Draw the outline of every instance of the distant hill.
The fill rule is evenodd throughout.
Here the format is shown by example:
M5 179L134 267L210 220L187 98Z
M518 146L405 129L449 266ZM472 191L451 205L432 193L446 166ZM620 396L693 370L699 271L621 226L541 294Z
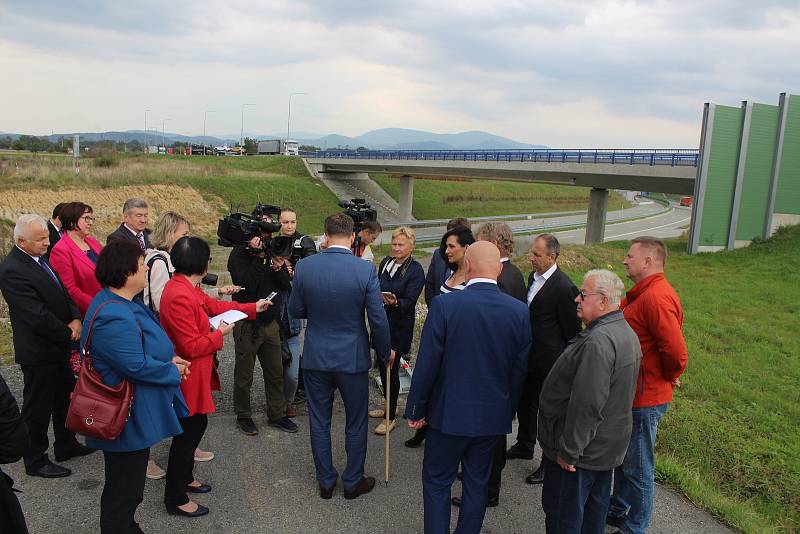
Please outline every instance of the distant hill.
M382 128L354 137L332 134L322 136L306 132L298 132L292 135L302 145L310 145L322 148L354 148L363 147L375 150L472 150L548 148L544 145L537 145L525 143L481 131L473 131L450 134L441 134L418 130L397 128ZM52 142L57 142L61 137L68 138L77 133L83 140L93 142L105 140L117 142L131 142L136 140L143 144L146 140L149 144L176 143L194 143L215 145L236 145L240 136L232 134L221 136L188 136L166 132L164 136L154 131L130 130L128 131L82 132L61 133L43 136ZM247 131L244 136L259 139L282 139L286 135L274 134L256 134ZM10 135L14 140L22 134L0 132L0 136Z

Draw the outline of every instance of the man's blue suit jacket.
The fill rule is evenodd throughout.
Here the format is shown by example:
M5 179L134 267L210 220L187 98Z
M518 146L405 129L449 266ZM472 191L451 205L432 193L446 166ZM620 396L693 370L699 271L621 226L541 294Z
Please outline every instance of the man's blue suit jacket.
M528 308L521 302L501 292L496 284L478 282L461 291L441 295L432 302L423 330L405 413L407 419L418 420L425 417L430 426L446 434L471 437L508 434L511 430L511 424L525 380L531 339Z
M292 291L288 306L290 315L295 318L304 318L308 319L301 363L302 369L347 373L359 373L368 371L371 366L369 335L364 318L366 312L375 349L379 358L385 362L390 356L390 335L388 323L381 297L380 287L375 267L370 263L355 257L350 251L343 248L335 247L300 260L295 267Z

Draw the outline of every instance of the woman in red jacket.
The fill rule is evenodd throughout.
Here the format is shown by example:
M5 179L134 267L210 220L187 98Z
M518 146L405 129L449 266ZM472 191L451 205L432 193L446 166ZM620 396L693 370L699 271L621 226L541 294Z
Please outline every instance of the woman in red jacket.
M211 330L209 317L231 310L237 310L247 314L249 320L253 320L258 312L264 311L271 303L263 299L249 304L219 301L209 297L198 287L201 280L207 272L210 259L210 248L202 239L195 237L183 237L176 242L171 251L171 258L175 271L173 278L166 284L162 294L160 308L160 320L167 334L174 344L177 355L191 362L191 371L187 380L182 381L181 389L189 410L189 416L180 420L184 432L173 438L168 461L164 503L171 514L193 517L208 514L208 508L189 500L186 493L207 493L211 491L211 487L194 479L192 472L194 451L202 438L207 425L207 414L215 412L211 391L220 389L220 381L214 363L214 353L223 348L223 337L233 330L233 325L224 323L215 331Z
M93 297L100 291L101 287L95 276L95 269L102 247L100 243L90 235L95 221L92 207L82 202L71 202L63 206L59 214L65 234L63 238L58 241L50 253L50 263L53 269L59 276L69 295L78 308L83 317Z

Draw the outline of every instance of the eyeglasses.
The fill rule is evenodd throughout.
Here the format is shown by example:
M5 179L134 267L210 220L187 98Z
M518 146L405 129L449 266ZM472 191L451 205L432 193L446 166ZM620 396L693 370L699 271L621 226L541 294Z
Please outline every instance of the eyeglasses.
M86 215L81 217L79 217L87 222L93 222L95 221L95 217L88 215Z
M579 290L579 295L581 299L581 301L585 301L586 297L592 295L598 295L605 296L603 293L599 292L587 292L583 290Z

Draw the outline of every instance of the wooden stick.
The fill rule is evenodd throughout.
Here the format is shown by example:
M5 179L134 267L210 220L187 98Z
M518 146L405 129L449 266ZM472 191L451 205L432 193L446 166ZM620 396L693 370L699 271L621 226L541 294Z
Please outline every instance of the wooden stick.
M391 366L386 366L385 370L386 376L386 388L385 395L386 393L385 406L385 425L386 429L385 438L385 485L388 486L389 478L389 465L390 443L390 402L391 380Z

